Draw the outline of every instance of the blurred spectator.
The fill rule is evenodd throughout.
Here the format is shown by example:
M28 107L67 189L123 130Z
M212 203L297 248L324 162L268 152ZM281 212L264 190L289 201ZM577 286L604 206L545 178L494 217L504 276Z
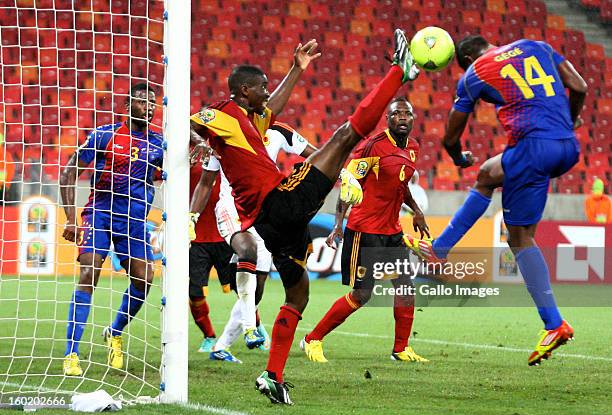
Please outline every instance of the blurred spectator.
M603 180L596 178L593 183L592 188L592 193L585 200L585 212L588 222L600 224L608 223L612 222L612 208L610 200L608 196L604 195L604 184Z
M4 137L2 133L0 133L0 203L3 203L5 198L4 196L8 191L11 185L15 171L15 167L13 163L13 158L4 145Z

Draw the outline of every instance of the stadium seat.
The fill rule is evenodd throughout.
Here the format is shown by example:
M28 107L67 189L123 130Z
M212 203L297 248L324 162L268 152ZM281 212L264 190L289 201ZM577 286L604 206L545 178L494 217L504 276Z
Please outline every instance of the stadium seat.
M565 29L565 19L561 16L549 14L546 21L548 29L549 28L555 29L557 30L561 30Z

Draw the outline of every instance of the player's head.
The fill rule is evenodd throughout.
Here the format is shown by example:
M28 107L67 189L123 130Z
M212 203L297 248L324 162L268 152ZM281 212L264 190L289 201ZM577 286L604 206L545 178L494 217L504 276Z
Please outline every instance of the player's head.
M136 83L130 89L130 94L126 101L126 106L132 123L141 128L146 127L152 120L155 112L156 102L156 92L146 83Z
M414 118L414 113L413 108L407 98L403 97L396 97L391 102L388 107L386 116L387 120L387 125L392 134L397 137L407 137L413 128Z
M456 47L456 53L457 61L460 67L465 70L488 49L493 46L485 39L479 35L470 35L461 40Z
M264 113L265 105L270 96L268 89L268 80L265 74L259 67L251 65L239 65L233 69L228 78L228 86L231 94L231 98L235 100L240 105L244 107L248 110L259 114Z

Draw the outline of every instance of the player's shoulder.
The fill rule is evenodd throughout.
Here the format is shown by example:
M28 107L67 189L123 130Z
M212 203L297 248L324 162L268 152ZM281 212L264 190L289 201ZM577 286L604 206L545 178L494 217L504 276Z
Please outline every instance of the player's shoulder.
M192 121L202 125L211 125L222 124L229 119L236 118L240 115L241 111L240 107L231 100L222 100L224 101L219 101L203 108L191 117Z
M114 132L121 127L124 123L122 122L117 122L119 123L106 124L97 126L91 131L94 133L112 133Z
M163 141L163 135L161 132L151 129L148 130L149 139L152 140L150 139L161 141Z
M118 123L107 124L96 126L88 135L87 139L101 140L110 139L116 131L124 125L123 121Z
M384 130L373 135L368 137L359 144L358 148L362 153L362 157L367 157L373 155L380 150L381 146L384 146L389 140L387 135L386 130Z

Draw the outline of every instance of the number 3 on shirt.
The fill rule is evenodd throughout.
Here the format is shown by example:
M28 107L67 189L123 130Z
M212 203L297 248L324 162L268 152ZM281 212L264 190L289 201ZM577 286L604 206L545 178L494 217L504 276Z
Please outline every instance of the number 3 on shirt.
M138 160L139 156L139 150L141 150L137 147L132 147L131 150L131 154L130 161L134 161Z
M500 72L500 75L505 79L509 77L517 86L521 91L525 99L529 99L534 98L535 94L530 86L544 85L543 86L547 97L554 96L555 92L552 85L555 81L554 76L546 74L539 61L535 56L531 56L524 59L524 68L525 78L523 78L516 68L511 64L505 65ZM534 79L534 71L537 76Z

